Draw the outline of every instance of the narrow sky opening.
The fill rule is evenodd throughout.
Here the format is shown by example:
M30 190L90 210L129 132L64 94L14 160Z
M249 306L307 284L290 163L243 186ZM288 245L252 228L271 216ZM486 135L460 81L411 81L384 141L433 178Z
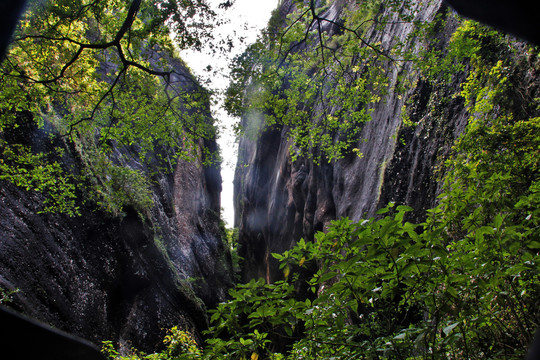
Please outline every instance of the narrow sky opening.
M182 51L181 56L195 74L205 79L210 75L206 70L208 66L218 72L212 75L208 86L217 93L222 92L228 86L229 64L233 57L243 52L249 44L253 43L262 29L266 26L273 10L278 6L278 0L236 0L234 6L226 10L218 9L218 5L225 0L208 0L208 4L214 8L228 22L215 29L215 42L230 37L234 39L234 46L231 52L224 55L214 56L204 52ZM232 227L234 222L233 195L233 180L237 157L237 145L233 131L233 124L239 120L230 117L221 108L222 103L218 102L212 109L220 134L218 141L223 159L221 172L222 176L222 191L221 202L223 210L222 217L228 227ZM238 41L239 37L245 38L243 44Z

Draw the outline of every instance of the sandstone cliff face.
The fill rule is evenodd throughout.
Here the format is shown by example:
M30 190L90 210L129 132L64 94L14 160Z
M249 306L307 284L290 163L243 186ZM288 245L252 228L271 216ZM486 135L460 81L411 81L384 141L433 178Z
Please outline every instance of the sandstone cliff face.
M72 217L56 214L36 214L43 199L41 194L25 191L3 181L0 190L0 288L18 290L9 306L39 320L98 343L104 340L111 340L146 351L152 351L160 344L166 329L176 325L191 330L197 337L207 326L206 307L221 301L231 283L229 255L222 243L219 214L221 185L219 165L202 166L202 151L193 162L179 161L170 172L153 175L152 195L155 205L142 217L133 209L124 209L126 216L116 218L97 209L90 204L81 205L81 216ZM50 144L44 131L30 125L20 135L35 149L46 150L63 144ZM114 156L116 162L150 173L150 169L138 163L121 160L129 149L116 149ZM80 162L76 151L67 147L63 162L78 171ZM199 143L212 151L217 149L216 143L211 139ZM188 79L190 75L185 68L181 68Z
M312 239L315 232L322 230L335 218L346 217L356 220L373 216L378 209L391 201L412 206L415 210L413 217L418 219L424 210L433 206L440 191L435 169L448 154L452 143L465 127L468 116L459 98L453 99L452 94L459 91L459 82L465 79L463 74L456 74L452 86L439 86L420 81L418 74L411 79L416 85L399 94L393 90L399 74L409 73L411 64L387 68L391 90L373 107L372 120L364 125L356 146L364 156L360 158L354 155L338 161L316 165L310 159L291 160L289 153L290 143L287 138L287 128L266 131L257 139L242 138L240 142L238 163L235 180L236 224L239 228L240 255L245 258L244 278L262 277L270 281L280 276L270 254L284 251L301 238ZM380 41L386 49L397 38L403 40L413 29L410 23L389 23L383 31L372 31L367 34L369 41L373 43ZM416 20L429 21L446 8L439 2L420 1L421 10ZM323 16L338 22L343 2L336 2ZM456 24L449 23L438 35L441 47L448 41ZM408 116L418 125L407 128L402 121L402 108L406 103ZM248 126L261 121L257 116L246 116L242 122ZM410 43L411 49L419 45ZM442 104L442 98L450 100Z

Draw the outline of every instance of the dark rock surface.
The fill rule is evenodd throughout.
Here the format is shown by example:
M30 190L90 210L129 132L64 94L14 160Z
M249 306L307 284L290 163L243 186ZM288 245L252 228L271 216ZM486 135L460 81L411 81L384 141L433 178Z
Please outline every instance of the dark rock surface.
M245 257L244 278L262 277L270 282L280 276L271 253L284 251L301 238L312 239L315 232L322 230L334 219L346 216L354 220L371 217L381 207L391 201L412 206L415 210L411 217L418 219L425 209L432 207L440 190L435 171L448 154L452 143L465 127L468 116L462 103L451 96L460 89L458 85L464 75L455 74L455 85L443 87L412 79L413 86L400 95L392 90L373 106L372 120L364 125L356 146L363 155L362 159L353 155L338 161L316 165L308 159L291 160L286 128L265 131L259 139L241 138L235 181L236 224L239 228L240 256ZM396 38L404 40L412 30L411 24L397 22L388 24L383 31L372 31L367 35L372 43L381 41L385 49ZM437 13L445 11L445 6L436 1L431 3L422 1L418 20L431 21ZM411 67L407 64L399 68L395 66L387 69L392 86L396 83L399 73L408 73ZM408 129L402 122L402 108L406 103L409 117L418 125ZM449 39L455 25L450 22L439 34L443 46ZM261 121L255 114L243 118L244 125L253 126ZM329 9L327 16L339 16L340 9ZM440 104L443 98L450 99L448 103ZM418 46L411 42L410 47Z
M0 329L0 336L2 340L2 349L5 354L19 354L17 358L31 359L54 360L105 360L105 356L100 351L98 347L84 340L46 325L33 319L26 317L7 308L0 306L0 321L3 325ZM32 346L28 347L28 339L32 340Z
M167 329L176 325L190 331L200 338L200 332L209 325L205 310L223 299L231 282L230 256L223 244L219 218L221 183L219 165L202 166L202 149L193 162L181 161L169 172L153 175L153 194L154 205L143 217L133 209L127 208L123 217L114 217L99 210L89 203L81 205L81 216L72 217L56 214L37 214L43 200L42 195L24 190L6 182L0 184L0 287L9 290L18 290L9 306L16 310L41 321L99 344L103 340L112 340L128 347L132 346L144 351L153 351L160 344ZM9 134L11 141L22 141L36 149L47 151L53 148L45 131L34 126L20 126L21 135ZM124 156L134 149L116 149L114 156L116 162L150 173L146 166ZM62 163L77 172L80 162L76 151L65 146L66 152ZM214 140L200 141L200 149L204 144L210 151L218 149ZM59 139L55 146L63 145Z
M19 289L10 306L28 315L62 329L96 342L111 339L146 350L153 350L153 344L158 344L163 335L163 330L175 325L190 329L196 334L207 326L205 304L211 306L222 299L230 282L227 258L221 240L218 215L219 208L213 207L209 199L218 195L220 190L207 180L208 170L191 163L178 165L173 176L164 177L155 191L157 199L152 215L162 228L158 234L150 222L142 220L135 211L128 209L124 218L118 219L89 208L82 209L82 216L71 218L61 215L47 214L35 215L41 200L39 194L31 194L4 182L0 191L0 285L5 289ZM185 171L190 167L196 171Z
M493 26L503 31L511 33L518 37L531 42L540 46L540 33L538 30L538 24L540 17L534 3L529 1L523 0L512 1L504 0L444 0L448 3L462 15Z

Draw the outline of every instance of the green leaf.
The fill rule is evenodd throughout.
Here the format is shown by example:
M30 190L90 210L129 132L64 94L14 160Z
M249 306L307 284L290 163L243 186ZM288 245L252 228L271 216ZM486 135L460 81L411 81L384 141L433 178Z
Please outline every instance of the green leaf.
M536 241L530 241L527 245L528 248L533 249L540 249L540 242Z
M443 328L443 332L447 335L456 327L460 324L460 322L456 322Z
M287 326L285 326L284 329L287 335L290 337L292 336L293 332L291 328Z
M355 298L355 300L350 301L348 305L349 305L349 306L355 314L356 313L358 312L358 302Z
M387 207L383 208L382 208L377 211L376 214L379 215L385 214L389 212L389 208Z
M497 214L494 220L494 224L497 229L500 229L502 225L503 221L503 217L499 214Z
M330 271L321 276L319 280L319 283L323 283L331 279L335 278L338 274L337 272Z
M457 298L459 297L457 290L453 287L449 286L446 290L448 294L450 294L452 297Z

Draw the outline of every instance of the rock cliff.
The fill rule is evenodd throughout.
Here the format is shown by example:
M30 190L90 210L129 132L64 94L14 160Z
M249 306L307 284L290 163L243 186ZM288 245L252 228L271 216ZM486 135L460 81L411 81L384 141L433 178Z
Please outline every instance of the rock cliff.
M245 137L240 140L239 157L235 181L236 224L239 228L240 256L245 257L244 278L262 277L272 281L280 276L270 253L285 251L300 238L312 239L315 232L322 230L335 218L346 217L357 220L374 216L376 210L390 202L410 205L415 209L412 217L418 220L425 209L432 207L440 190L436 169L448 155L453 142L464 129L468 117L461 98L451 96L460 90L459 83L465 79L465 74L455 74L451 85L433 84L423 80L419 73L412 75L411 84L403 94L394 90L401 74L412 74L410 63L401 67L391 66L386 69L390 83L389 90L372 108L372 119L363 126L355 146L363 155L362 159L353 154L343 159L318 165L308 158L292 161L289 150L288 127L268 129L256 139ZM414 28L409 22L390 22L382 29L367 31L366 40L370 43L381 43L383 48L389 48L394 41L404 41ZM447 7L440 2L419 1L420 10L415 21L430 22L439 14L446 14ZM338 24L346 1L334 3L320 16ZM444 28L438 29L436 46L444 48L457 24L449 20ZM245 116L242 121L246 127L263 121L256 116ZM403 121L404 110L415 126L406 126ZM285 1L280 11L287 14L292 5ZM411 42L406 45L413 49L419 45Z
M114 216L99 209L81 193L79 203L81 215L72 217L59 214L38 214L43 198L42 194L17 187L6 181L2 182L0 190L0 287L5 290L17 290L8 306L27 315L99 344L103 340L110 340L145 351L153 351L161 342L167 328L177 325L190 331L198 337L207 326L206 308L222 300L231 282L229 254L223 244L219 218L221 183L219 164L203 166L203 147L211 151L218 150L214 140L201 140L193 161L180 160L167 171L157 173L152 169L126 156L137 148L117 147L111 156L115 163L145 172L152 181L151 193L154 205L143 214L130 207L124 208L124 216ZM77 173L83 165L79 153L70 145L57 138L51 142L49 135L43 128L37 129L29 114L28 125L19 127L16 134L5 134L7 141L21 141L35 149L49 153L60 147L65 150L61 163ZM175 73L183 74L182 81L177 85L189 90L184 79L192 79L187 69L177 60Z

